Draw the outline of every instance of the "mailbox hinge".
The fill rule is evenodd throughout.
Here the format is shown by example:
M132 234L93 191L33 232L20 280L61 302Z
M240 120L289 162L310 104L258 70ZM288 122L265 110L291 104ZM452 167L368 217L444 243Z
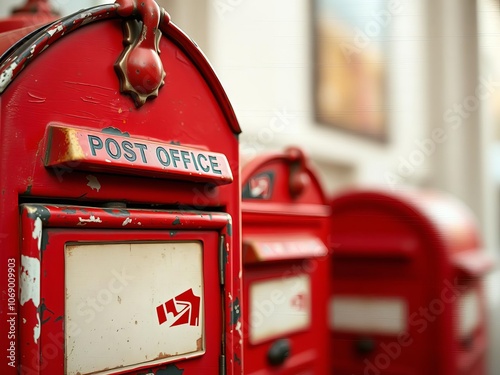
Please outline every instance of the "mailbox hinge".
M220 357L219 374L220 375L226 375L225 355L221 355Z
M225 235L221 235L219 239L219 271L220 283L221 285L225 285L225 272L226 268L227 254L225 250Z

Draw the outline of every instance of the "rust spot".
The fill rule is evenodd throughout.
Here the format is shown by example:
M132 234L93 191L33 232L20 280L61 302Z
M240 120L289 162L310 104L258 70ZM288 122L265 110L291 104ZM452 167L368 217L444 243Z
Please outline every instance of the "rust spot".
M201 336L199 339L197 339L196 343L197 347L197 351L202 351L203 349L203 340Z
M237 363L241 364L241 360L235 353L234 356L235 362L237 362Z
M231 304L230 308L231 310L231 325L233 325L237 324L241 316L241 311L240 307L239 298L236 298Z
M25 195L31 195L32 186L31 184L27 186L25 191L24 194Z
M35 205L34 207L33 205L33 210L29 210L27 214L27 215L30 219L34 220L39 217L42 221L42 222L47 223L49 220L51 215L49 210L45 207L40 205Z
M79 144L78 139L73 129L63 128L51 128L50 131L53 132L57 131L64 135L64 146L61 148L66 151L65 154L60 156L54 163L60 164L68 162L78 161L84 157L84 153ZM64 166L66 172L70 172L74 169L69 167Z
M131 213L127 210L122 208L104 208L103 210L110 215L116 217L126 217L124 218L130 217Z
M45 299L43 297L40 306L38 307L38 311L40 315L41 323L44 324L50 320L51 318L51 316L46 317L46 312L51 313L49 314L54 315L54 312L48 308L47 307L45 303Z
M155 359L155 360L168 358L173 356L172 354L168 354L161 352L160 352L156 358Z

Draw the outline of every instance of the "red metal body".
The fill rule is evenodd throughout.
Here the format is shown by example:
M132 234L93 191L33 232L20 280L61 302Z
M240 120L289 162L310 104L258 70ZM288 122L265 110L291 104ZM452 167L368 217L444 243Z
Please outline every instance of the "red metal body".
M285 152L258 157L246 164L242 170L243 199L242 199L244 308L244 332L245 374L327 374L328 363L326 301L328 296L326 280L329 274L328 251L326 247L329 209L321 187L307 160L299 149L291 148Z
M151 0L140 3L121 1L114 5L99 6L60 20L25 37L12 47L7 41L26 35L22 30L9 33L9 38L0 38L0 161L0 244L0 347L4 355L0 363L1 375L28 374L241 374L243 363L241 304L240 197L238 141L239 126L230 104L213 70L197 46Z
M0 20L0 33L12 30L23 28L43 25L55 21L58 17L58 15L52 11L48 0L27 0L26 4L18 9L14 9L13 14L6 18Z
M335 197L331 202L332 212L330 245L333 259L332 295L330 301L330 327L332 334L333 373L337 375L418 374L450 375L463 374L486 374L485 359L487 340L486 334L485 305L481 284L482 275L492 266L491 260L481 249L475 222L469 211L459 202L447 196L430 192L419 192L400 194L372 191L353 191Z

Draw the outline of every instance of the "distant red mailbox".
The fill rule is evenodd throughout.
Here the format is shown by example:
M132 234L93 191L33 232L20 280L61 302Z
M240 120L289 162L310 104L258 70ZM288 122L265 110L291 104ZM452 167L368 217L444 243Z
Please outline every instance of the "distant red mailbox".
M238 141L239 126L229 102L213 70L197 46L170 21L168 14L151 0L122 1L85 10L44 27L14 45L0 44L0 213L0 320L1 375L168 374L241 374L243 363L241 307L240 196Z
M447 196L430 192L399 194L371 191L354 191L335 197L332 201L332 214L330 244L333 260L332 284L333 292L330 301L330 324L333 342L331 351L334 375L423 374L436 375L485 374L486 335L485 304L481 284L482 275L492 266L491 260L481 249L475 222L468 209L461 203Z
M0 20L0 33L21 28L31 27L32 28L55 21L58 18L51 8L48 0L27 0L24 6L21 7L14 10L12 15L6 18Z
M245 336L244 345L245 363L244 374L327 374L327 303L328 252L326 247L329 209L321 187L315 174L310 168L308 161L298 148L290 148L286 152L258 157L245 165L242 171L242 208L244 306Z

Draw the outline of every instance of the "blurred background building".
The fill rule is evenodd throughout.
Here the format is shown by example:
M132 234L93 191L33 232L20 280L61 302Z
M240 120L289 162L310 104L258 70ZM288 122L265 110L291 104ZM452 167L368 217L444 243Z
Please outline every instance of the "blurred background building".
M500 246L500 6L499 0L236 0L157 0L171 15L174 22L196 41L212 63L228 93L242 127L241 152L244 157L251 157L267 150L280 149L292 144L301 146L312 158L329 193L353 186L374 186L395 191L409 186L436 188L457 196L475 212L483 235L485 251L497 256ZM490 374L500 374L500 356L496 355L500 345L500 273L494 272L488 277L487 284L491 331L490 358ZM62 15L110 1L84 0L52 0L52 4ZM1 0L0 16L4 17L26 0Z

